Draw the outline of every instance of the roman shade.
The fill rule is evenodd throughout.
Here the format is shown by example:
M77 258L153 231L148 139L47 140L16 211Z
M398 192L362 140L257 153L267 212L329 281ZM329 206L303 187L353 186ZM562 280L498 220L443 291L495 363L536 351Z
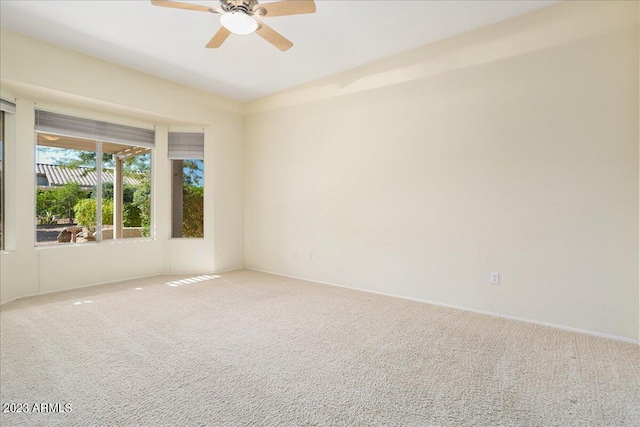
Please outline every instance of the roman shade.
M89 139L98 141L118 143L143 147L154 148L155 144L155 130L141 128L111 123L65 115L44 110L35 109L35 130L39 132Z
M15 114L16 112L16 107L15 103L9 101L4 99L0 98L0 111L3 111L8 113Z
M204 133L169 132L168 139L168 154L169 159L177 160L194 159L204 159Z

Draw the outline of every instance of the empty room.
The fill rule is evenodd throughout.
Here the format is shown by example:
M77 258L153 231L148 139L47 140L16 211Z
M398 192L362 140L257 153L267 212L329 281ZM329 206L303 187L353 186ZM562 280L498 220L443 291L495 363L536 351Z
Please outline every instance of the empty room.
M640 1L143 0L133 1L0 0L0 422L1 426L640 426Z

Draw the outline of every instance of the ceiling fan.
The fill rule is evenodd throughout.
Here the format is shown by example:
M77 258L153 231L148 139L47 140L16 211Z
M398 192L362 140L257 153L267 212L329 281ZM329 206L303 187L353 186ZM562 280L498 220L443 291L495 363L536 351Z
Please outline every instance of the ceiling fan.
M158 6L219 14L222 26L219 30L207 44L206 48L219 48L231 33L239 35L246 35L254 32L279 49L285 51L292 47L293 43L262 22L256 19L256 16L261 18L312 13L316 11L314 0L288 0L259 4L257 0L220 0L220 7L213 7L167 0L150 0L153 5Z

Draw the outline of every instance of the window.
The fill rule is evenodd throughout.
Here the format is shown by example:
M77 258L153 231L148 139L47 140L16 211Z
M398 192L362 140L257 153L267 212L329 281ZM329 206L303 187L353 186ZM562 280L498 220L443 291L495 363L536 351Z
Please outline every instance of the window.
M44 111L36 110L37 147L36 152L36 245L55 245L67 243L79 243L151 236L151 151L153 147L154 131L77 118Z
M98 175L97 170L97 145L95 141L69 137L56 136L51 134L39 133L37 137L36 162L36 241L37 245L46 245L62 243L96 241L96 203ZM88 229L82 234L83 226Z
M103 214L103 222L102 239L116 239L142 237L149 237L151 224L151 153L149 148L114 144L108 144L109 157L103 161L103 187L102 196L103 206L110 206L112 211L111 220L108 227ZM103 142L103 153L105 146Z
M5 126L5 114L15 114L16 110L16 107L14 103L0 98L0 250L4 250L6 248L5 241L5 230L4 223L6 214L5 197L5 175L4 177L5 166L4 162L5 156L4 150L5 144L6 124Z
M169 155L172 165L172 238L204 238L204 133L183 133L169 132Z
M4 197L4 143L3 145L4 137L4 111L0 111L0 250L3 250L5 246L4 243L4 204L5 206Z

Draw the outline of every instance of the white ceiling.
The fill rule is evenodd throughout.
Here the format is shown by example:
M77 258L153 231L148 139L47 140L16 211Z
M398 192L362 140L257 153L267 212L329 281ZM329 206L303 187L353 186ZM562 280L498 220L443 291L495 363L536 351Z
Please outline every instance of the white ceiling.
M57 0L32 1L16 0L0 0L0 23L2 27L173 81L243 101L257 98L408 50L547 6L556 1L452 1L316 0L317 12L313 14L270 18L264 18L265 22L293 42L295 46L286 52L281 52L256 35L242 36L231 35L219 50L203 48L220 26L218 15L152 6L149 0L84 0L67 1ZM217 6L219 1L194 1L190 3Z

